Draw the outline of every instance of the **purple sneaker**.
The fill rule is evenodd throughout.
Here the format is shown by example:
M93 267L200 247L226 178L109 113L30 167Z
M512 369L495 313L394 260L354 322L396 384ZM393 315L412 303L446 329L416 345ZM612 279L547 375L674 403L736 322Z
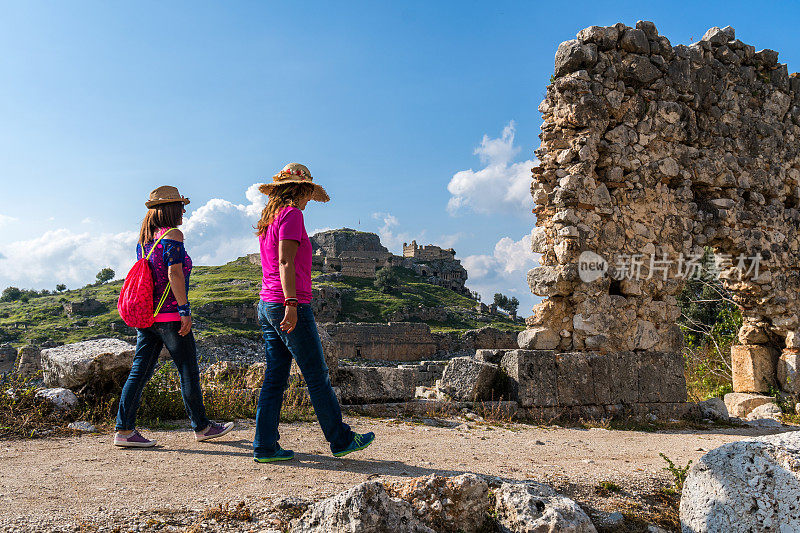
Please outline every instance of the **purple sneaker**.
M195 432L196 441L204 441L220 437L229 433L234 427L234 422L230 422L223 424L219 424L212 421L209 426L204 430L200 432Z
M142 448L156 446L156 440L150 440L144 437L136 429L131 434L126 437L117 432L114 438L114 445L122 447L138 447Z

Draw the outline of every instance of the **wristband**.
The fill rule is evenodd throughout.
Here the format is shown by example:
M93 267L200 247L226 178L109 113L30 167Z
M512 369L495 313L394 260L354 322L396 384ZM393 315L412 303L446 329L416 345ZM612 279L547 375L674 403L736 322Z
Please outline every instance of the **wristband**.
M287 307L297 307L299 302L297 298L286 298L284 302L284 306Z
M186 302L188 303L184 305L179 305L178 304L177 309L179 316L184 317L192 316L191 315L191 310L190 303Z

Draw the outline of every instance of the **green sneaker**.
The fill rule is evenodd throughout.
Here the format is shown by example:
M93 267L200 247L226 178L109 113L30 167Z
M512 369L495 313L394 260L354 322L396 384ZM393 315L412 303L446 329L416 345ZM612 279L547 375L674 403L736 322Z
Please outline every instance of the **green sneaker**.
M365 449L367 447L374 441L375 435L372 431L364 434L356 434L348 447L341 451L332 454L336 457L341 457L353 452Z
M271 462L280 461L290 460L294 458L294 453L292 450L288 450L278 447L276 453L270 456L256 457L254 455L254 461L260 463L267 463Z

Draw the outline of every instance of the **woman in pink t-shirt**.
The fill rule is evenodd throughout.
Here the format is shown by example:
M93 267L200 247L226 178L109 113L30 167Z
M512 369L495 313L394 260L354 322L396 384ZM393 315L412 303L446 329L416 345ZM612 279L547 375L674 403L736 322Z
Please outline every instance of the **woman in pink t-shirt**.
M310 303L312 299L311 271L312 263L312 247L304 226L303 211L310 200L326 202L330 199L322 187L314 183L309 171L303 164L291 163L275 176L272 183L262 185L259 190L270 197L257 226L263 275L258 313L265 344L266 368L258 403L254 444L254 460L261 463L292 459L295 453L279 446L278 422L284 393L288 380L292 359L296 361L306 383L317 418L334 456L340 457L365 448L374 440L374 433L356 434L342 420L341 408L333 390Z

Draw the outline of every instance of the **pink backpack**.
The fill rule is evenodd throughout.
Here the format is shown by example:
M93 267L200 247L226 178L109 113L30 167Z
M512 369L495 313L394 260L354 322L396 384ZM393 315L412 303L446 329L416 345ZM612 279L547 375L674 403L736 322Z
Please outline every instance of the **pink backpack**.
M134 264L125 278L118 302L117 308L121 317L128 326L139 328L146 328L152 326L170 291L169 281L155 311L153 294L154 288L152 269L148 259L160 241L170 231L177 228L171 228L155 241L149 253Z

